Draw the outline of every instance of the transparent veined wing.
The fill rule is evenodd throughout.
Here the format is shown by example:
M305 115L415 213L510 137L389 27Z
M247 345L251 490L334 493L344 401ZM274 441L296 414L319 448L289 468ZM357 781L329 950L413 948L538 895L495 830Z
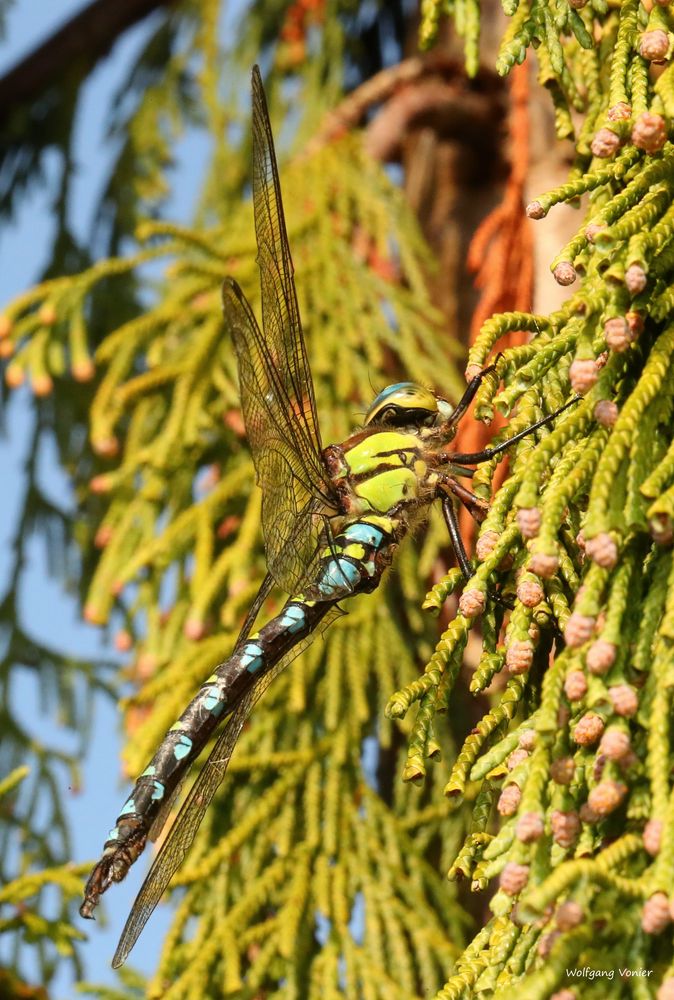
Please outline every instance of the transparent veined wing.
M253 69L253 200L260 275L263 331L259 326L247 300L234 280L227 278L223 286L223 308L237 354L243 414L259 484L263 492L262 521L269 571L276 582L289 593L309 574L317 552L316 538L321 522L318 511L330 513L338 508L324 467L312 378L305 350L283 209L271 128L259 70Z
M234 749L244 725L254 705L270 684L313 640L315 634L311 634L291 648L282 659L261 676L243 697L227 720L204 765L187 796L141 887L125 925L112 962L113 969L123 965L175 873L180 867L189 851L205 813L224 777ZM323 631L344 612L338 607L327 608L318 628ZM157 824L153 830L154 837L160 832ZM168 817L165 812L162 816L164 823Z
M255 465L258 483L262 490L262 522L268 570L277 584L288 593L293 592L304 578L310 577L318 556L318 529L322 526L317 512L335 510L336 506L327 483L321 457L302 435L296 416L296 405L284 388L281 373L269 353L270 349L243 294L232 278L223 283L223 306L237 354L241 398L247 436Z

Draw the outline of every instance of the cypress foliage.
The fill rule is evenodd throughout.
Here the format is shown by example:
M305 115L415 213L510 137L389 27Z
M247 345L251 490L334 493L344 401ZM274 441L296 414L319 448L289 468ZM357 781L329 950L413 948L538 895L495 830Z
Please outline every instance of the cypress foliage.
M528 217L542 221L558 203L583 201L583 225L550 264L556 282L575 287L557 312L533 315L522 292L511 310L488 317L471 341L466 375L497 359L477 398L476 418L508 417L495 440L504 440L579 395L557 424L515 445L502 486L497 460L483 464L472 483L491 506L477 538L474 576L466 583L444 563L445 531L436 519L401 551L396 571L378 593L360 600L273 685L258 706L176 884L183 889L154 977L147 985L126 974L123 997L417 997L602 997L674 995L669 896L674 882L674 795L671 785L671 705L674 622L672 409L674 402L672 266L671 24L666 4L508 2L497 71L505 76L535 50L538 77L553 99L557 136L574 144L569 180L528 204ZM125 700L125 768L134 777L211 666L226 656L264 572L257 493L240 417L233 355L219 317L218 288L225 272L235 276L255 306L257 291L247 161L247 107L238 86L261 49L268 60L271 116L278 134L288 79L302 112L282 182L308 347L325 441L343 438L373 390L401 374L456 396L455 347L428 295L426 276L436 265L404 196L366 152L346 113L344 135L322 116L339 101L345 58L364 69L353 5L334 1L251 5L224 68L218 45L219 1L180 6L162 18L139 63L152 69L124 128L125 142L105 199L109 255L89 265L55 256L52 275L6 306L0 326L6 385L31 382L43 427L54 433L82 506L67 526L81 553L80 584L86 620L116 624L135 692ZM213 139L213 152L193 224L182 227L158 217L175 133L198 119ZM480 9L473 0L422 0L419 38L431 48L447 12L465 43L467 74L478 71ZM480 272L485 299L506 308L496 252L494 274ZM430 579L427 610L453 609L438 641L431 617L418 611ZM76 934L63 922L38 931L47 942L71 941ZM34 876L57 881L68 898L76 871L67 868ZM479 646L467 692L459 682L464 653ZM525 236L511 204L500 224ZM14 903L32 889L25 875L14 882ZM378 15L395 28L397 4ZM514 607L493 600L495 583ZM151 272L154 295L138 293ZM116 252L133 231L135 249ZM376 775L367 760L376 738Z

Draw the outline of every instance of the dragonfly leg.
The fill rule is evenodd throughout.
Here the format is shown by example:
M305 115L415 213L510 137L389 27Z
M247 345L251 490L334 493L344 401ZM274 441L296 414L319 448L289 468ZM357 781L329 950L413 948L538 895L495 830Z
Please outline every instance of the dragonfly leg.
M451 494L459 500L468 511L477 523L482 523L488 512L489 506L487 502L466 488L452 477L448 476L442 480L439 488L444 495Z
M442 502L443 515L447 526L452 546L456 555L459 566L465 578L468 579L473 575L473 570L460 532L457 515L456 505L456 501L453 497L445 496Z
M497 363L493 363L486 367L470 380L463 394L446 423L446 426L451 427L455 426L463 417L475 396L482 382L487 375L495 371ZM502 355L497 355L496 362L497 360Z
M478 522L484 519L486 513L483 501L457 483L451 489L455 496L444 495L442 502L443 514L459 566L465 579L472 577L474 571L466 550L459 528L456 505L457 499L461 501ZM512 610L513 604L498 593L491 593L490 598L506 609ZM474 507L476 502L480 504L479 508ZM475 513L476 509L479 509L479 517Z
M462 462L479 463L487 461L505 451L520 440L544 426L549 424L568 408L578 402L582 397L576 396L552 413L531 425L501 444L473 453L448 453L447 462Z

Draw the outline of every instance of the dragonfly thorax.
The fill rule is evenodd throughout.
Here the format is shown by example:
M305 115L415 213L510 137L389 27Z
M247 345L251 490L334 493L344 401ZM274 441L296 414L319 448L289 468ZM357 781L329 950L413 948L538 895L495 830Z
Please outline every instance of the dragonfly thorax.
M403 515L406 508L429 502L437 477L426 460L424 445L419 435L410 430L372 428L360 431L340 445L332 445L324 450L324 458L338 497L342 515L349 516L375 513L396 518Z
M412 427L431 427L440 421L446 420L451 414L452 410L451 404L424 387L413 382L400 382L387 387L378 394L369 408L364 421L365 426Z

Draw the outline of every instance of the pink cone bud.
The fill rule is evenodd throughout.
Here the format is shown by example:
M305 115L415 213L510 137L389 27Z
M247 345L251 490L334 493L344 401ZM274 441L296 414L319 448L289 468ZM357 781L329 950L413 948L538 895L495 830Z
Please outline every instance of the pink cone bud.
M599 750L607 759L617 762L623 760L631 751L631 742L628 734L622 730L611 727L605 731L600 741Z
M593 139L591 145L591 151L594 156L601 158L608 158L614 155L621 145L621 139L614 131L606 127L598 130Z
M610 108L607 113L607 117L609 121L613 121L630 120L632 113L632 109L630 105L625 102L618 102Z
M197 618L189 618L185 621L183 630L185 637L193 641L199 641L205 634L206 630L205 623L201 620Z
M600 818L599 814L586 802L580 807L579 816L582 822L586 824L594 824L598 822Z
M658 989L656 996L656 1000L674 1000L674 977L668 977L663 979ZM662 4L663 0L657 0L655 1Z
M511 816L516 813L520 803L522 795L520 788L515 783L510 783L503 788L499 797L497 805L497 809L500 815L505 816Z
M51 326L55 324L57 320L57 313L55 307L52 303L44 303L40 308L38 312L38 316L41 323L45 326Z
M578 744L584 746L591 746L598 742L603 733L605 726L603 719L595 713L591 712L587 712L577 723L572 736L573 740Z
M653 154L661 150L667 140L667 128L665 120L659 115L649 112L644 112L636 120L631 133L631 138L634 145L648 153Z
M113 534L112 528L107 525L102 525L97 531L94 538L94 543L95 547L101 549L107 546L112 538Z
M643 291L646 286L647 280L647 275L642 265L633 262L627 269L625 276L625 284L631 295L636 295Z
M630 310L624 315L630 329L632 340L633 341L643 332L644 326L644 315L636 310Z
M47 374L43 374L32 377L31 381L31 386L35 395L39 397L45 397L51 394L53 387L53 379Z
M669 46L668 33L661 29L656 29L643 32L639 40L638 46L640 55L645 59L654 62L659 62L665 60Z
M509 672L515 675L526 673L530 668L533 662L534 650L533 644L529 640L512 641L506 651L506 665Z
M607 345L614 351L620 353L628 349L633 339L626 317L618 316L607 320L604 325L604 333Z
M618 547L616 542L612 535L607 532L602 532L586 541L586 554L596 563L603 568L607 569L611 569L616 565L618 558Z
M92 446L94 451L99 455L103 457L113 457L117 455L119 451L119 441L113 436L110 437L92 440Z
M539 532L541 524L541 511L538 507L522 508L517 511L517 523L522 536L527 539L535 537Z
M615 713L623 717L631 717L638 711L638 697L636 692L630 685L622 684L609 688L608 694L614 709Z
M485 594L476 588L472 588L464 592L459 600L459 610L464 617L472 618L481 614L484 610L486 601Z
M547 213L539 201L532 201L527 205L525 210L528 218L535 220L539 220L545 217Z
M530 752L533 750L536 744L536 731L533 729L526 729L519 735L518 746Z
M668 926L672 919L670 914L668 896L663 892L657 892L645 902L642 912L641 926L645 933L650 934L659 934Z
M602 753L598 753L594 761L592 771L593 782L598 783L601 779L607 763L607 759Z
M595 420L604 427L610 428L614 426L617 420L619 414L619 410L616 403L610 400L599 400L595 405L593 413Z
M120 652L128 652L131 648L133 644L133 640L131 635L126 629L122 629L115 634L114 642L115 648Z
M542 958L547 958L550 954L555 944L561 936L560 930L553 930L541 935L537 945L537 953Z
M492 553L498 542L500 537L499 533L493 530L489 530L478 538L476 545L476 555L479 561L484 561Z
M609 779L601 782L592 789L588 797L588 805L600 816L606 816L618 808L624 799L627 793L627 787L624 783Z
M525 578L519 582L517 589L517 599L526 607L532 608L537 606L544 598L544 590L540 583L536 578L531 577Z
M150 652L144 652L140 654L137 663L137 674L140 679L146 680L152 677L156 671L158 663L156 655Z
M593 244L597 235L597 234L606 228L606 223L591 223L586 226L584 231L586 238Z
M596 384L598 376L598 368L596 360L592 359L580 359L576 358L572 363L569 370L569 377L573 391L580 395L584 395Z
M529 753L523 748L516 748L508 757L506 763L509 770L512 771L521 763L529 757Z
M596 618L574 612L570 616L566 624L564 631L564 637L566 644L572 648L578 648L584 644L592 636L595 625Z
M646 823L643 833L643 841L645 850L653 857L657 856L660 851L664 824L661 820L651 819Z
M555 554L549 554L541 552L533 553L529 564L529 568L535 575L545 579L552 577L556 572L559 567L559 557Z
M525 865L521 865L514 862L508 862L501 873L499 883L504 892L510 895L517 895L526 885L529 878L529 866Z
M531 811L523 814L519 819L516 826L516 835L517 839L524 843L531 843L539 839L544 834L544 823L543 816L537 812Z
M567 697L570 701L579 701L583 698L587 691L587 681L584 673L579 670L574 670L567 674L564 684L564 690Z
M595 675L601 675L607 673L614 663L617 655L617 647L612 643L602 639L597 639L589 648L586 657L586 663L589 671Z
M565 812L560 810L554 810L551 815L551 824L552 834L554 841L566 850L570 849L574 844L580 831L581 823L578 813L574 811Z
M576 279L577 273L571 262L566 261L562 261L553 269L553 275L558 284L565 286L572 284Z

